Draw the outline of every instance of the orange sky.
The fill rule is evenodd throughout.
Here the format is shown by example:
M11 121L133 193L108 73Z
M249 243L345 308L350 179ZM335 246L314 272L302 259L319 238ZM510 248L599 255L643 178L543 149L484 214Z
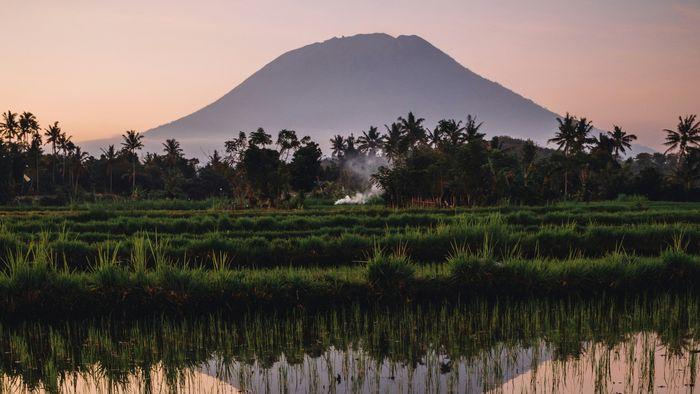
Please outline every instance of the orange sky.
M632 0L569 2L559 0L537 1L432 1L430 6L421 1L342 1L301 0L284 2L204 0L194 1L157 0L145 1L4 0L0 29L2 44L0 60L0 110L33 111L44 125L57 119L78 141L116 135L127 129L145 130L190 113L220 97L258 69L287 50L336 36L373 32L420 35L470 69L560 113L569 112L591 118L598 128L609 129L614 122L639 135L642 143L659 149L663 137L659 129L675 126L678 114L700 113L700 0Z

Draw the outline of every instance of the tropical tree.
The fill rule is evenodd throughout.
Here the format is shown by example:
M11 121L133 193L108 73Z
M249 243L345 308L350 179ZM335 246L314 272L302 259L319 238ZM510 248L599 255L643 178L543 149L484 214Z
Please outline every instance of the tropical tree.
M67 173L66 164L69 151L72 149L73 144L71 140L72 137L64 132L61 132L58 142L58 145L61 150L63 154L63 167L62 174L64 185L66 179Z
M355 147L356 139L353 133L351 133L350 136L346 137L345 140L345 144L344 157L353 157L357 156L358 152L358 150L356 146Z
M406 146L410 148L426 142L427 136L426 131L423 125L425 118L416 118L412 112L408 112L407 118L399 117L397 120L406 141Z
M12 112L8 110L6 113L3 113L3 121L0 125L0 130L6 139L10 142L18 135L19 125L17 119L17 114Z
M225 148L227 155L226 160L230 165L234 165L239 162L243 153L246 149L248 144L246 133L242 131L239 131L239 135L231 140L225 141Z
M378 130L376 126L370 126L368 131L363 131L361 136L357 138L358 147L359 151L367 154L371 157L375 157L382 147L382 137Z
M105 162L107 175L109 179L109 193L113 195L113 166L116 161L118 156L114 145L110 144L106 149L102 148L102 158Z
M557 149L563 152L565 156L569 157L571 155L576 151L578 142L578 135L576 131L578 122L576 118L568 113L564 118L556 118L559 125L558 130L553 138L549 139L548 142L553 143L557 145ZM568 195L568 163L564 169L564 198L566 199Z
M426 135L428 146L429 146L433 148L437 148L441 146L443 141L442 140L442 132L439 127L440 126L436 126L432 131L429 128L427 131L427 137Z
M183 159L183 151L179 142L175 139L167 139L165 143L162 144L164 149L163 150L165 153L166 163L172 167L176 165L179 159Z
M250 133L249 144L256 146L260 148L272 144L271 135L266 133L264 129L261 127L256 130L257 131Z
M78 194L80 176L85 172L84 163L89 156L86 152L83 152L79 146L75 146L75 148L71 157L72 168L71 175L73 186L73 195L75 198Z
M559 123L558 130L553 138L549 139L547 143L554 143L557 147L557 149L563 151L566 156L570 155L574 150L577 142L576 129L578 121L575 117L567 113L564 118L557 118L557 122Z
M317 183L321 170L321 162L322 152L318 144L312 141L307 141L307 143L294 152L292 159L289 165L290 175L290 185L296 190L302 192L307 192L312 190Z
M620 127L614 124L614 131L607 133L612 143L613 147L614 155L619 158L620 156L620 152L625 153L627 149L631 149L631 143L637 139L637 136L633 134L629 134Z
M332 157L338 158L342 157L345 151L346 147L346 141L341 135L337 135L330 139L331 147Z
M528 139L524 144L522 148L521 158L521 162L524 184L527 188L530 174L534 171L535 165L535 161L537 157L537 147L533 141Z
M483 141L485 134L483 133L478 133L484 122L477 123L477 119L476 116L468 115L467 116L464 128L463 126L464 135L463 139L469 143L477 141Z
M19 117L19 138L25 147L28 147L28 142L31 137L40 130L39 124L34 114L24 111Z
M383 136L383 140L384 152L388 159L394 162L405 152L403 144L404 137L400 124L395 122L390 125L392 126L385 125L386 131L387 129L387 134Z
M438 139L440 143L444 142L450 146L457 146L465 142L465 135L462 133L466 130L462 126L462 122L454 119L444 119L439 121L435 131L433 133L438 135L433 136L434 139Z
M669 146L665 153L673 151L677 151L679 156L679 165L682 164L683 160L691 148L700 146L700 121L696 122L696 115L690 115L685 117L679 117L679 122L675 130L667 129L662 130L667 133L664 145Z
M35 193L39 194L40 174L40 160L42 153L42 147L43 143L41 134L37 128L32 134L31 141L29 147L28 152L34 156L34 166L35 174L34 187Z
M687 154L683 156L683 160L678 167L672 177L682 185L687 199L689 192L693 185L700 177L700 149L694 147L690 147Z
M584 116L576 122L576 126L574 132L574 141L573 149L572 153L579 153L583 152L587 145L596 143L597 139L589 137L593 127L592 122L588 121Z
M55 179L56 161L57 151L56 149L61 137L61 129L58 122L55 122L51 125L45 129L46 143L51 144L52 150L52 183L55 183Z
M300 142L296 134L295 130L284 129L279 132L276 144L280 147L280 156L284 156L284 161L287 161L289 154L293 152L300 147Z
M127 130L126 133L122 135L123 140L122 145L124 151L129 153L131 157L132 163L132 195L134 195L136 188L136 166L138 159L136 152L144 147L142 140L144 136L134 130Z

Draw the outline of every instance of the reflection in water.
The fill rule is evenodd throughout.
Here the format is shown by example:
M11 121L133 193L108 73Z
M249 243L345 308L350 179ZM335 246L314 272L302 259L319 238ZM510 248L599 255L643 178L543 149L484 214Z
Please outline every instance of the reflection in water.
M692 391L696 380L700 306L693 297L664 296L653 299L580 301L476 302L467 306L415 307L393 310L352 308L317 314L250 315L237 322L220 317L177 320L166 318L132 322L97 321L88 323L67 322L51 325L32 323L0 326L0 381L2 392L43 391L58 392L183 392L202 393L269 392L534 392L601 392Z

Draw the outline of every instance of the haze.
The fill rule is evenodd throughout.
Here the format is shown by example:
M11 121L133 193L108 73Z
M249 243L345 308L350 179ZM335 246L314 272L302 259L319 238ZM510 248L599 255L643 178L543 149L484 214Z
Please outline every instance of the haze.
M392 35L417 34L444 50L469 69L532 99L558 113L570 112L591 118L599 129L608 129L615 123L640 136L640 143L659 149L663 138L660 129L675 126L677 115L700 112L698 93L700 83L700 1L590 1L581 4L558 1L519 2L515 1L433 1L431 7L420 1L353 2L169 1L121 1L113 3L84 1L8 1L0 31L3 41L3 57L0 63L0 110L33 111L44 124L57 119L78 140L109 137L129 129L145 130L184 116L216 100L283 52L332 37L382 31Z

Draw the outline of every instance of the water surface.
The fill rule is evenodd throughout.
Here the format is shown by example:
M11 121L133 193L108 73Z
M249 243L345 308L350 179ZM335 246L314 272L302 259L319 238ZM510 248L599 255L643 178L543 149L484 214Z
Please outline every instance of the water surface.
M225 316L179 319L166 317L135 321L104 320L81 322L39 323L3 323L0 327L0 383L3 392L59 391L64 392L294 392L535 392L694 392L698 368L700 306L694 297L665 296L652 299L601 299L593 301L529 301L472 302L468 305L432 307L414 306L389 309L352 307L323 313L253 314L237 319Z

